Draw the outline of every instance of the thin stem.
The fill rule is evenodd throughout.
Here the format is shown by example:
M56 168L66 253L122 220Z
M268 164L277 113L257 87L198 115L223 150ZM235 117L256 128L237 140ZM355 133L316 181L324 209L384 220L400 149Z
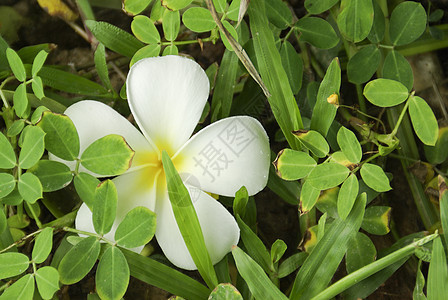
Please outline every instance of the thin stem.
M162 46L175 45L186 45L190 44L199 43L199 40L187 40L185 41L162 42L160 43ZM207 38L201 39L200 40L202 42L210 42L214 40L210 37Z
M95 237L111 245L111 246L115 246L117 244L107 239L103 236L96 233L93 233L85 231L79 230L69 227L63 227L62 230L79 234L86 235L90 236Z
M44 228L41 228L36 231L31 233L26 236L23 237L17 241L5 248L1 250L0 249L0 254L4 252L6 252L10 249L18 245L29 238L34 236L41 232Z
M16 77L12 76L7 78L2 82L2 84L0 86L0 96L2 100L5 107L5 108L9 108L9 105L4 94L3 93L3 88L6 84L8 82L15 78Z
M36 224L40 230L43 227L41 221L39 219L37 214L32 206L32 205L27 202L26 203L26 204L34 219L36 223Z
M405 115L410 102L409 100L410 98L409 96L408 99L405 104L402 111L401 112L393 130L390 134L391 137L395 137L395 136L397 133L401 123L402 122Z

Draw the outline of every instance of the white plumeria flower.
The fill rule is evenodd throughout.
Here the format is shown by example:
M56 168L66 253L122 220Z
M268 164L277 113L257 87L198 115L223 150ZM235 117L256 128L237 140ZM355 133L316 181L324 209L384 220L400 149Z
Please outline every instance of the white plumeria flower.
M71 118L77 129L80 138L81 154L93 141L110 134L122 135L135 152L131 168L124 174L113 179L118 193L117 215L113 228L105 237L113 240L116 228L130 210L138 206L144 206L157 213L156 239L167 258L178 267L189 270L197 269L184 242L175 219L168 195L165 176L161 160L161 151L166 150L189 191L201 226L207 248L213 264L219 262L239 240L239 228L234 218L223 205L205 192L232 197L241 186L246 186L250 196L260 191L266 186L270 160L270 150L267 135L260 123L253 118L245 116L232 117L220 120L206 127L190 138L201 115L209 94L209 81L203 69L192 60L178 56L166 56L141 60L132 66L127 79L127 93L130 109L141 131L132 126L130 122L110 107L99 102L87 100L79 102L69 107L64 113ZM92 213L84 203L79 210L75 223L77 229L94 233Z

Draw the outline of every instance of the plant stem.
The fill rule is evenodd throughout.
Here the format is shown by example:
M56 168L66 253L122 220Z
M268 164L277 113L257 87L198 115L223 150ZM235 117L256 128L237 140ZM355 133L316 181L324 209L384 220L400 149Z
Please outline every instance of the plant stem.
M41 221L39 219L37 214L32 206L32 205L27 202L26 203L26 204L34 219L36 223L36 224L40 230L43 227Z
M389 135L392 137L396 137L394 136L396 135L406 113L407 109L409 106L410 100L409 102L410 97L409 97L405 104L405 105L402 110L396 122L395 126L393 130Z
M0 249L0 254L7 251L12 248L18 245L29 238L36 235L42 231L44 229L42 228L36 231L29 234L23 237L17 241L5 248L1 250Z
M112 246L116 246L116 243L111 241L96 233L93 233L85 231L78 230L70 227L63 227L62 230L79 234L86 235L90 236L95 237L111 245Z

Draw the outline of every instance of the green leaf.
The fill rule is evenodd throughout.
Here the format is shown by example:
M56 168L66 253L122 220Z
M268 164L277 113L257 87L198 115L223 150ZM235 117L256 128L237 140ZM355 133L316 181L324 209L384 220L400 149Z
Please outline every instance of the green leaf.
M93 172L98 174L111 176L120 174L126 171L131 165L134 154L134 152L126 142L123 137L115 134L110 134L99 139L92 143L83 153L81 157L81 163L84 167Z
M277 239L274 243L271 248L271 259L273 263L276 263L281 259L287 248L287 246L285 242L283 240Z
M257 299L267 299L286 300L287 298L272 282L267 276L261 267L251 258L239 248L235 245L232 250L232 254L234 258L238 271L241 275L247 284L253 296Z
M213 4L218 13L223 13L225 10L227 5L226 0L213 0Z
M322 49L329 49L335 47L339 42L339 38L333 28L328 22L323 19L315 17L305 17L296 22L295 26L301 33L300 39L305 42L307 42L316 47Z
M14 137L21 133L25 125L25 120L21 119L14 121L14 122L11 127L8 128L7 132L7 136L10 137Z
M98 22L91 20L87 20L85 23L94 36L106 47L113 51L128 57L132 57L137 51L145 45L135 38L135 37L121 29L111 24L104 22Z
M421 141L425 144L433 147L436 143L439 135L438 130L438 125L437 120L431 108L423 98L416 96L411 96L409 100L409 113L410 117L414 130Z
M26 79L26 72L22 61L19 56L13 49L7 47L6 52L6 56L11 69L14 74L14 75L19 81L24 82Z
M191 7L184 12L182 16L182 21L185 26L192 31L200 33L210 31L217 26L209 10L201 7Z
M232 285L229 283L221 283L217 286L216 286L210 295L208 299L209 300L243 300L243 298L239 291Z
M233 211L235 216L239 215L244 218L246 210L246 207L248 203L249 197L248 192L245 186L242 186L235 194L235 198L233 204Z
M303 178L307 176L314 168L317 164L315 160L305 152L288 149L285 149L280 151L277 157L273 163L275 167L278 176L285 180L295 180Z
M416 283L413 292L413 300L425 300L427 299L423 291L425 284L425 278L421 271L421 260L419 260L416 276Z
M39 122L42 116L43 112L48 111L50 110L47 107L43 106L38 106L34 111L31 117L31 123L34 125Z
M36 124L46 133L45 140L45 146L47 150L56 156L65 160L72 161L78 157L80 149L80 144L78 134L75 126L68 116L67 116L47 111L43 113L41 120Z
M230 5L227 11L227 18L234 21L238 21L239 10L240 8L241 0L233 0Z
M350 82L357 84L361 84L366 82L373 76L377 69L380 63L381 58L381 54L379 49L374 45L368 45L362 49L353 56L350 59L347 66L347 74Z
M179 11L175 11L165 10L163 17L163 23L162 23L164 35L166 40L171 41L177 40L176 39L179 32L180 24L180 16Z
M375 260L377 254L375 246L369 237L363 233L357 231L356 235L351 238L348 244L348 246L345 259L346 259L346 269L349 274L371 263Z
M367 208L365 214L362 224L361 228L369 233L379 235L384 235L390 232L390 226L391 208L387 206L372 206Z
M94 197L96 188L100 183L98 179L91 175L83 172L76 175L74 179L74 184L76 191L83 202L92 210L93 210Z
M252 33L255 53L260 74L264 83L271 95L268 99L270 106L277 121L291 148L295 150L300 149L300 144L292 135L292 130L297 130L303 127L301 116L295 99L290 86L287 74L283 68L280 54L276 47L276 43L267 19L264 1L258 0L252 0L248 8L250 23L250 29Z
M414 41L422 35L426 28L426 23L427 19L425 10L420 3L411 1L405 1L396 6L391 15L390 20L389 33L392 44L396 46L405 45Z
M139 14L148 7L152 0L124 0L123 2L125 11L132 15L135 15Z
M448 190L445 181L441 175L438 175L439 198L440 216L441 225L443 232L443 237L445 241L445 243L448 242Z
M319 132L312 130L299 130L293 132L294 136L298 138L302 144L316 156L320 158L326 157L329 152L329 146L327 142L323 136Z
M150 44L145 46L138 50L132 58L130 63L130 67L131 66L141 59L145 58L158 56L160 54L160 50L161 48L160 44Z
M116 230L114 238L118 245L127 248L133 248L141 246L147 244L153 237L155 233L156 227L156 214L147 208L140 206L129 211L121 222Z
M311 120L311 124L310 128L317 131L322 134L325 138L335 117L337 109L338 107L328 102L329 98L339 94L339 91L341 83L341 70L339 64L339 60L336 58L332 60L332 61L326 72L326 73L319 87L316 103L314 107L312 116Z
M330 227L305 261L297 274L290 296L290 300L305 299L310 299L324 289L328 284L332 278L344 256L351 238L356 235L360 227L363 218L366 201L366 196L362 193L357 199L353 209L345 221L341 219L335 219Z
M313 208L317 201L320 194L321 190L316 188L307 180L306 180L302 187L300 195L301 211L301 213L305 213L309 211Z
M292 45L286 40L282 45L280 52L283 67L287 74L288 78L293 94L297 94L302 86L303 66L303 62L301 56L297 53Z
M337 206L338 210L338 214L343 221L349 214L353 206L358 195L359 188L359 184L357 178L355 174L351 174L344 182L339 190Z
M40 294L43 299L52 299L55 292L59 290L59 274L57 270L53 267L49 266L45 266L38 269L35 275L36 283Z
M0 173L0 199L7 196L8 195L14 190L16 184L16 180L14 176L10 174L6 173Z
M355 134L350 130L342 126L341 126L337 134L337 140L339 147L340 145L341 150L349 161L353 163L360 163L362 156L362 149Z
M177 46L175 45L169 45L165 47L163 51L162 56L171 55L178 55L179 51Z
M20 176L18 183L18 190L20 194L23 198L25 200L31 204L36 202L38 199L42 198L42 186L39 180L34 174L30 173L25 173Z
M94 228L97 233L101 235L107 234L111 229L115 219L116 215L117 204L118 198L117 191L113 182L109 179L104 181L98 186L96 188L94 196L93 208L92 212L92 216Z
M109 75L106 58L105 47L102 43L99 43L95 51L94 56L95 67L98 75L103 84L106 86L109 91L113 91L113 88L110 81Z
M0 300L18 299L23 300L32 300L34 292L35 287L33 274L26 274L8 288L6 290L0 297Z
M272 164L269 169L268 183L267 184L268 188L276 194L282 199L286 202L292 205L299 205L300 186L298 181L286 181L281 179L276 173L275 169Z
M14 93L13 100L14 108L18 117L25 117L26 115L26 111L29 105L29 102L27 97L26 88L26 84L22 82L16 89Z
M132 31L137 38L141 41L147 44L158 44L161 40L160 35L157 29L152 21L148 17L141 15L137 15L139 16L135 16L131 24Z
M16 165L16 156L14 151L8 139L4 136L2 132L0 132L0 168L3 169L11 169L15 167Z
M374 190L378 192L385 192L391 190L388 178L382 169L382 168L377 165L366 163L361 167L360 174L365 184Z
M165 6L171 10L180 10L188 6L193 0L163 0L162 3Z
M129 281L130 275L129 267L125 257L118 247L112 246L107 249L101 257L97 270L95 278L96 286L96 290L101 299L122 299L127 289Z
M432 258L429 267L427 283L427 293L428 299L444 299L448 293L448 271L446 257L443 245L440 237L437 237L433 242Z
M436 165L442 163L447 159L448 155L448 151L445 150L448 149L448 126L443 126L439 128L438 132L438 137L435 145L434 146L430 146L424 145L424 148L425 156L430 163Z
M162 162L165 173L169 197L175 218L183 238L193 260L203 278L209 287L213 287L217 285L217 278L209 255L206 247L205 242L196 212L187 189L184 185L165 149L162 153Z
M32 84L32 88L33 92L38 99L40 100L45 97L42 80L41 77L37 76L36 75L33 79Z
M307 181L315 188L321 190L328 189L337 186L343 182L347 177L350 172L348 168L340 164L331 162L326 162L328 163L323 163L315 167L307 177Z
M41 50L36 56L34 59L32 67L32 71L31 74L33 78L35 77L42 67L48 55L48 52L44 50Z
M292 255L283 261L280 265L278 271L278 278L283 278L287 276L299 268L303 263L308 255L308 253L304 252L300 252Z
M3 209L0 209L0 235L5 231L8 226L6 217Z
M365 39L369 34L371 30L373 23L373 19L374 11L372 1L360 0L347 0L341 12L338 16L337 21L338 26L343 36L348 40L356 43L361 41Z
M100 252L100 242L94 237L87 237L77 244L64 256L59 265L58 269L60 277L60 280L62 283L67 285L76 283L86 276L88 272L92 269L97 259Z
M8 218L7 222L9 227L12 228L25 228L29 226L30 222L29 218L28 216L24 214L21 216L20 216L17 214Z
M280 29L286 29L291 25L292 21L292 16L291 12L286 3L281 0L265 0L265 4L268 20L275 26Z
M408 91L411 91L413 86L413 72L411 67L407 59L403 55L396 51L392 50L387 55L384 62L382 74L385 79L390 79L395 80L400 82L407 87Z
M19 166L23 169L28 169L35 165L39 160L42 156L44 151L44 140L45 132L40 128L32 125L26 133L22 146L19 157Z
M382 41L384 37L385 31L385 19L384 14L382 10L377 1L373 1L374 15L373 24L370 32L368 36L369 41L373 43L378 43Z
M42 185L43 192L50 192L54 191L59 190L67 186L72 180L73 176L72 172L68 166L62 163L56 161L44 160L40 160L38 163L28 170L30 172L38 177Z
M48 227L38 234L36 239L35 242L32 253L32 259L35 263L39 264L45 261L50 253L51 252L53 243L52 244L53 234L53 228L49 227Z
M397 105L403 102L407 99L409 94L407 88L401 83L397 81L393 80L380 78L369 82L364 88L363 94L371 103L377 106L384 107L389 107Z
M338 1L339 0L305 0L305 1L304 5L307 11L311 14L320 14L328 10L335 5Z
M224 27L237 42L239 38L236 29L226 20L225 19L222 23ZM227 50L232 51L233 51L233 49L228 40L221 30L220 31L220 37L225 46Z
M0 253L0 279L4 279L18 275L26 271L29 266L29 260L27 256L21 253L13 252Z

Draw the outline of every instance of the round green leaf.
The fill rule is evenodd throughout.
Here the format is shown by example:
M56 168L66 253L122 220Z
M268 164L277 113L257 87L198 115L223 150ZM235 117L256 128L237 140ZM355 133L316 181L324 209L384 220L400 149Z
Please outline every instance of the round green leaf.
M32 67L32 77L34 78L40 70L44 64L45 61L48 55L48 54L45 50L41 50L36 56L34 59Z
M345 156L350 162L355 163L360 163L362 156L362 149L355 134L350 130L342 126L341 126L337 134L337 142Z
M227 5L226 0L213 0L213 5L214 5L217 12L219 13L223 13L225 10Z
M7 135L9 137L14 137L21 133L25 125L25 121L22 119L14 121L14 122L11 127L8 128Z
M366 0L349 0L346 5L338 16L337 21L338 26L342 35L346 37L350 41L355 42L359 42L365 39L369 34L371 30L373 23L373 19L374 11L372 1Z
M98 179L91 175L83 172L76 175L74 179L74 184L76 191L83 202L92 210L93 210L94 197L96 188L100 183Z
M26 80L26 73L25 68L21 59L17 53L12 49L7 47L6 52L6 56L11 69L17 79L17 80L22 81L22 82Z
M288 149L285 149L280 151L276 159L273 163L275 167L277 175L281 178L285 180L295 180L300 179L306 177L317 164L315 160L305 152Z
M183 24L189 29L195 32L201 33L202 32L207 32L211 30L217 26L209 10L201 7L192 7L185 11L182 17Z
M117 247L112 246L107 249L102 256L98 265L95 279L97 292L101 299L115 299L117 300L122 299L128 286L130 275L129 267L125 257Z
M10 169L15 167L16 165L16 156L14 151L8 139L4 136L2 132L0 132L0 168L3 169Z
M327 142L323 136L319 132L312 130L299 130L293 132L293 135L299 139L301 143L315 155L320 158L326 157L329 152L329 146Z
M377 235L384 235L390 232L390 228L391 208L387 206L372 206L367 208L365 212L363 221L361 227L363 229L369 233Z
M391 190L388 178L382 169L382 168L377 165L366 163L361 167L360 174L365 184L374 190L378 192L385 192Z
M280 29L286 29L291 25L292 21L292 16L291 11L288 7L286 3L281 0L265 0L265 6L266 12L269 22L275 26Z
M163 0L162 3L162 5L166 6L168 9L173 10L180 10L188 6L193 0Z
M346 167L337 163L329 162L327 163L323 163L315 167L308 176L307 181L315 188L321 190L328 189L337 186L343 182L347 177L349 173L349 169Z
M42 156L45 150L44 143L45 132L40 128L35 126L31 126L27 131L25 135L19 157L19 166L23 169L28 169L35 165L39 160Z
M156 214L147 208L139 206L135 208L128 212L124 219L119 225L115 233L115 237L114 238L118 245L127 248L133 248L138 247L144 245L150 241L153 237L155 233L156 225Z
M425 100L420 97L416 96L412 96L409 100L409 113L410 117L414 130L419 138L424 144L432 146L436 144L438 137L438 125L437 120L435 116L430 107Z
M93 208L92 215L94 228L97 233L101 235L108 233L111 229L114 222L116 216L117 202L118 197L117 195L117 191L113 182L108 179L103 182L96 188L94 196Z
M305 0L304 4L307 11L312 14L319 14L324 12L328 10L335 5L338 1L339 0Z
M309 211L313 208L317 201L321 191L320 189L314 188L308 180L306 180L302 187L300 195L301 211L303 213L305 213Z
M162 56L171 55L178 55L178 49L176 45L168 45L168 46L164 48L162 55Z
M357 178L355 174L351 174L344 182L341 187L339 191L337 203L338 214L341 219L345 220L349 214L353 206L358 195L359 188L359 184Z
M439 132L437 141L435 145L436 146L430 146L424 145L424 149L425 155L427 159L430 163L435 165L443 163L447 158L448 156L448 127L444 126L439 128Z
M29 104L26 91L26 84L22 82L16 89L13 96L13 100L14 108L18 117L25 117L27 109L29 105Z
M158 44L150 44L143 47L137 51L134 55L131 60L130 65L131 66L141 59L145 58L158 56L160 52L161 46Z
M8 252L0 254L0 279L12 277L20 274L24 272L28 268L29 264L29 260L27 256L23 254L15 252Z
M307 17L299 20L294 26L301 32L300 40L307 42L316 47L322 49L329 49L334 47L339 43L339 38L333 28L328 22L323 19L315 17Z
M381 78L368 82L364 88L363 94L371 103L377 106L384 107L389 107L397 105L403 102L407 99L409 94L407 89L404 85L397 81L388 79L383 79Z
M153 0L124 0L123 2L125 11L132 15L136 15L141 13L152 1Z
M396 6L391 15L389 30L391 42L396 46L405 45L414 41L422 35L426 28L427 19L425 10L420 3L411 1L405 1Z
M80 150L79 137L75 126L68 116L63 115L50 112L50 111L43 112L41 120L36 124L46 133L45 140L45 146L47 150L58 157L68 161L72 161L76 159Z
M8 195L14 190L16 182L16 180L14 176L8 173L0 173L0 199Z
M39 293L43 299L52 299L54 294L59 288L59 274L57 270L53 267L49 266L44 266L46 267L39 268L35 274L36 282L39 292Z
M123 137L115 134L111 134L103 137L97 140L90 145L88 147L83 153L81 157L81 163L84 167L93 172L102 175L110 175L108 176L118 175L125 172L130 167L134 154L134 152L126 142Z
M19 299L22 300L32 300L34 292L35 287L33 274L26 274L8 288L5 291L0 297L1 300Z
M233 0L230 5L227 11L227 18L234 21L238 21L239 10L240 8L241 0Z
M5 197L4 196L1 200L2 204L9 205L18 205L23 202L23 198L20 194L18 190L18 187L16 187L10 194Z
M67 186L71 181L73 177L72 172L68 166L62 163L55 161L45 160L41 160L28 171L32 173L38 177L41 183L44 192L50 192L58 190L63 188Z
M131 24L131 29L135 36L141 41L148 44L158 44L161 40L160 35L157 29L152 21L148 17L141 15L137 15L139 16L135 16Z
M385 31L385 19L384 14L382 10L377 1L373 1L374 14L374 18L372 27L370 32L368 36L369 41L373 43L378 43L382 41L384 37Z
M369 237L363 233L357 231L356 235L351 238L348 243L348 246L345 258L346 262L346 267L347 273L351 273L361 268L374 261L376 257L377 253L375 246Z
M88 237L83 240L74 246L62 259L59 265L58 269L60 276L60 281L64 284L73 284L79 281L86 276L88 272L92 269L97 259L100 252L100 242L94 237Z
M53 228L49 227L48 227L38 234L36 239L35 242L32 253L32 258L34 262L38 264L44 262L47 258L50 253L51 252L53 243L52 244L53 234Z
M239 291L231 284L229 283L220 283L219 285L215 287L211 294L209 296L208 300L224 300L222 299L231 300L243 300L243 298Z
M30 173L25 173L20 176L18 183L18 190L23 199L30 203L35 203L38 199L42 198L42 186L39 180L34 174Z
M166 40L170 41L174 41L176 39L179 32L180 24L180 16L179 11L175 11L165 10L163 17L163 24L162 22L164 35Z
M37 76L36 75L33 79L32 84L32 89L36 97L40 100L45 97L42 80L41 77Z
M303 68L303 62L300 55L296 51L292 45L286 40L282 45L280 52L282 64L288 76L288 78L293 94L297 94L301 88L302 84Z
M363 48L352 57L350 59L347 66L347 74L350 82L357 84L361 84L367 82L373 75L376 71L379 65L381 58L381 54L378 48L374 45L369 45Z
M411 67L408 61L403 55L396 51L392 50L392 51L388 53L384 62L383 69L383 78L395 80L400 82L407 87L408 91L412 90L414 78L413 80L413 72Z

